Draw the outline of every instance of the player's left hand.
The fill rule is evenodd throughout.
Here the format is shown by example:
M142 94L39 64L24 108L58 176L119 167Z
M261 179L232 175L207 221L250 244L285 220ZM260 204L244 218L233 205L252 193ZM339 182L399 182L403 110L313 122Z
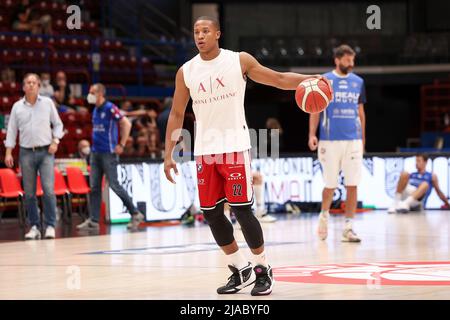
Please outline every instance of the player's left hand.
M117 144L114 151L116 153L114 154L120 155L122 154L124 150L123 151L123 147L119 144Z
M58 145L55 143L51 143L48 149L48 153L53 155L57 152L58 148Z
M329 86L331 91L331 95L333 95L333 88L331 83L328 78L322 75L318 74L311 76L314 78L318 78L316 79L322 80L327 82Z
M171 158L173 157L166 157L164 161L164 172L166 177L171 183L176 184L176 182L173 178L171 174L171 170L173 169L175 174L177 175L179 174L178 171L176 164L176 162Z

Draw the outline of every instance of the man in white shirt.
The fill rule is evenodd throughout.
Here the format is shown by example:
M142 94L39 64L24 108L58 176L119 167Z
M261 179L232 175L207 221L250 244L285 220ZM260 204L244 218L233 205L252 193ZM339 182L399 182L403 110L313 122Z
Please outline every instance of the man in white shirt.
M25 194L26 207L31 228L25 236L25 240L36 240L41 238L41 224L37 206L36 189L37 174L41 176L42 187L44 192L43 199L43 206L46 227L45 238L50 239L55 238L56 208L56 198L54 192L54 154L57 152L59 141L63 136L63 125L52 99L38 95L41 83L38 74L26 74L23 80L23 89L26 95L14 104L11 113L7 128L5 164L10 168L15 167L12 152L16 144L17 132L19 132L20 156L19 164L21 169Z

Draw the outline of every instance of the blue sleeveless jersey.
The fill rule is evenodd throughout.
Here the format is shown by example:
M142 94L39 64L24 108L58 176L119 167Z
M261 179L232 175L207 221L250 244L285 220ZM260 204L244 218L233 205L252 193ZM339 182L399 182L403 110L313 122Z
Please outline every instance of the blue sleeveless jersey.
M358 140L362 139L362 130L359 115L359 103L366 104L366 97L365 93L364 80L360 77L353 73L349 73L347 76L341 77L332 71L324 74L332 83L333 93L333 98L329 105L320 115L320 140Z
M428 198L431 193L433 187L432 180L432 173L428 172L423 173L425 174L420 174L419 172L415 172L410 174L409 180L409 184L415 187L418 187L421 183L426 182L428 183L428 189L422 200L423 200L424 204L425 204Z

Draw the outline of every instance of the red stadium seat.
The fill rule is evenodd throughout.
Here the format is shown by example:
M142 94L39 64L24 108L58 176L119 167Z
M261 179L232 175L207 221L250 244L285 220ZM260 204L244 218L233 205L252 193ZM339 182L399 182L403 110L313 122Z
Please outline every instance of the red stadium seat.
M91 124L91 114L84 112L78 112L76 113L75 113L78 124L82 126L83 130L84 129Z
M63 208L64 217L67 217L68 222L71 217L71 211L72 213L70 202L70 192L65 181L64 177L60 171L55 166L54 171L54 192L56 197L61 197Z
M35 60L35 55L34 51L30 51L32 50L28 51L27 52L25 58L25 62L28 64L32 64L34 63L36 59Z
M24 197L24 192L21 186L20 181L15 172L11 169L0 169L0 197L3 202L3 209L7 199L15 199L18 204L18 219L21 226L25 226L25 222Z
M8 48L10 44L10 37L6 35L2 35L4 34L0 35L0 47L4 48Z
M63 175L62 174L59 170L59 169L55 167L54 170L55 182L55 186L54 191L56 196L58 196L69 195L70 193L69 188L68 188Z
M32 48L33 44L32 38L29 36L25 36L25 37L21 39L20 44L22 48L28 48L26 49Z
M15 50L13 54L13 62L16 64L23 63L24 61L24 55L22 50Z
M86 51L90 49L91 44L89 39L85 39L81 41L80 42L80 47L81 49Z
M0 14L0 30L2 29L6 29L9 25L9 19L8 15L1 13Z
M9 113L12 107L13 103L13 102L9 96L2 96L4 97L0 97L0 111L1 109L4 113L5 112Z
M87 195L90 191L90 189L84 176L80 168L76 167L67 167L66 170L67 175L68 187L69 191L73 194L82 195Z
M101 49L105 51L110 51L112 46L111 41L107 39L105 40L103 40L101 44Z
M88 200L88 194L90 193L90 189L84 176L80 168L76 167L67 167L66 170L67 176L68 188L71 194L77 198L77 202L79 210L79 215L83 217L83 215L81 211L81 207L80 202L83 195L86 199L86 214L84 218L87 218L87 214L88 210L87 206Z
M88 55L81 52L78 52L74 54L74 57L71 62L74 64L74 65L87 67L89 63L89 60Z
M11 95L17 94L21 93L22 87L17 83L13 82L9 84L9 91Z
M36 184L36 196L39 197L43 196L44 193L43 190L41 182L41 178L39 174L37 177Z
M55 39L54 37L50 37L49 39L48 37L48 45L52 47L56 46L55 45Z

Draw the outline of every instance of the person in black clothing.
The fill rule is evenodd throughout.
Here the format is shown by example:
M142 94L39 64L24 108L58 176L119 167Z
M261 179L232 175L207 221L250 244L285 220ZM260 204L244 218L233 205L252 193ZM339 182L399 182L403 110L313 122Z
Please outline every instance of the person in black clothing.
M61 112L73 111L74 99L71 92L69 82L68 84L66 75L64 71L58 71L56 75L56 83L54 86L54 95L56 103L57 103L58 111Z

